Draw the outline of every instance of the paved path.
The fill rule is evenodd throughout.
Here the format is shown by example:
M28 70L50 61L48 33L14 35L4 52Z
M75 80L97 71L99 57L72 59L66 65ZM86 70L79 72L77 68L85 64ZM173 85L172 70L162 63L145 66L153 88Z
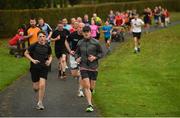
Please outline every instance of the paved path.
M34 107L36 104L34 100L34 92L32 89L32 84L29 73L16 81L6 89L0 93L0 116L52 116L62 116L67 117L78 116L76 117L85 116L83 117L90 116L98 116L96 111L91 113L86 113L84 109L88 106L84 97L78 97L77 95L78 81L70 77L66 80L63 80L57 79L57 61L55 58L53 61L52 68L52 72L49 73L47 83L46 95L44 100L44 104L46 108L45 110L41 111L34 109Z
M42 116L40 117L46 116L53 117L57 116L62 117L91 117L100 116L98 112L98 108L97 110L95 106L95 112L89 113L85 113L85 109L87 105L86 101L84 97L82 98L77 97L77 95L78 81L70 77L66 80L61 80L57 79L57 61L58 60L54 59L52 65L52 72L50 72L48 77L47 84L46 94L44 102L46 109L42 111L39 111L33 108L37 104L34 100L34 92L32 89L32 84L29 73L25 75L16 81L6 89L0 92L0 116L9 116L13 117L14 116L23 117L27 116L31 117L36 116ZM180 24L180 22L175 22L170 25L173 25ZM103 43L103 48L105 53L106 53L105 49L105 45ZM113 43L113 47L114 47L118 44L117 43ZM151 32L157 29L151 28Z

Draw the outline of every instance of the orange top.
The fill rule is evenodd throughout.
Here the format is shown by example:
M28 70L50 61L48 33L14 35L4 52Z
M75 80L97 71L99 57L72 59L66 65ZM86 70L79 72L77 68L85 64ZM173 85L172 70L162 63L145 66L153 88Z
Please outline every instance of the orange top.
M40 28L36 27L32 28L34 27L30 27L27 32L29 34L27 35L33 34L29 39L30 45L37 42L38 41L38 37L37 34L40 30Z

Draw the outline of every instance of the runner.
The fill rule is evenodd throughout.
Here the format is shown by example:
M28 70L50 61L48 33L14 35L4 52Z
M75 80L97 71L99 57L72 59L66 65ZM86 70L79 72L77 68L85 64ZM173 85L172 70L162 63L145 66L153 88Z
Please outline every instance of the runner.
M143 20L145 24L144 29L145 27L145 32L148 33L149 27L150 29L151 21L151 17L152 13L151 15L151 9L150 8L146 8L145 10L144 8L144 15Z
M83 19L83 23L86 25L90 25L91 24L89 20L89 18L87 14L85 14Z
M37 26L41 28L39 29L42 29L46 34L46 38L48 43L50 44L50 41L52 33L52 28L48 25L50 24L45 23L43 18L40 17L38 20L38 25Z
M71 50L75 52L77 47L77 45L79 41L79 40L83 39L82 30L83 26L84 28L84 23L80 23L79 22L77 31L74 32L69 35L68 39L69 45L70 43ZM84 96L81 84L81 79L79 70L77 62L76 63L74 55L70 55L70 59L71 75L75 78L79 78L79 84L78 95L79 97L83 97Z
M116 26L120 26L124 25L125 21L122 16L120 12L116 12L115 20L115 24Z
M141 32L141 28L144 24L144 22L139 18L137 17L139 16L137 13L134 17L134 19L132 19L131 24L132 31L134 39L134 45L135 45L134 49L134 53L136 53L140 52L140 44Z
M38 41L37 38L38 40L37 34L40 30L41 29L37 27L36 24L36 19L35 18L31 18L30 21L30 27L27 31L28 36L29 40L29 44L31 45L37 42Z
M70 30L72 27L72 26L68 24L68 21L65 17L62 21L63 25L64 25L64 29L68 30L69 32Z
M110 50L110 46L111 40L110 36L111 37L112 28L112 24L111 26L108 21L106 21L104 26L102 28L104 34L104 38L106 43L106 47L109 53Z
M91 20L91 26L90 24L91 32L91 37L97 39L98 41L98 35L97 34L99 33L98 26L96 25L94 20Z
M43 18L40 17L38 20L38 27L43 30L46 34L46 39L49 45L50 45L50 41L52 34L52 28L48 25L50 24L45 23ZM51 65L50 65L48 70L51 71Z
M92 21L93 19L95 21L95 25L99 26L98 27L98 31L96 32L97 34L96 35L96 39L99 40L100 36L100 26L102 25L102 21L100 17L98 17L96 13L93 13ZM91 23L91 25L92 25L92 24Z
M59 61L58 70L59 70L58 77L58 78L63 79L67 78L66 77L66 73L65 73L67 66L66 59L66 55L68 52L71 53L71 51L68 43L66 39L67 39L67 30L64 29L63 27L64 27L62 22L59 22L57 26L57 30L54 31L52 35L51 41L55 41L55 52L56 56Z
M46 83L48 72L48 67L52 61L51 48L46 42L46 33L43 31L39 31L37 35L38 35L38 42L30 46L25 52L25 56L31 61L30 66L31 64L30 69L33 85L33 87L34 91L38 94L37 97L38 102L36 107L38 110L42 110L44 109L43 102L44 95L45 93Z
M82 84L85 91L86 98L88 102L88 107L86 108L86 112L92 112L94 111L92 103L92 92L94 92L96 80L97 78L98 72L97 67L98 69L98 61L102 56L102 49L98 41L92 38L91 37L91 29L89 26L85 26L83 29L83 35L84 37L82 41L81 39L78 43L77 49L75 54L76 60L79 64L80 62L80 71L82 79Z
M113 11L114 10L110 10L110 12L108 16L109 22L111 25L114 25L115 15Z

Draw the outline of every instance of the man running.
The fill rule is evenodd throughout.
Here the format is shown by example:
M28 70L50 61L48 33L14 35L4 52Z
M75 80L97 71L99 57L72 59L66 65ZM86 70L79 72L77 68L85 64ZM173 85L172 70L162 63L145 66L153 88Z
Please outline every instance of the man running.
M50 41L52 34L52 28L48 25L50 24L45 23L43 18L40 17L38 20L38 26L41 30L42 28L42 32L43 30L46 34L46 39L49 45L50 45ZM49 67L49 71L51 71L51 64Z
M77 31L74 32L69 35L68 40L68 41L70 45L71 50L74 52L76 51L77 45L79 41L83 39L82 30L84 26L84 23L79 23L78 26ZM81 81L80 74L77 62L76 63L74 55L70 55L70 59L71 75L75 78L79 78L79 86L78 95L79 97L83 97L84 96L81 84Z
M37 34L40 30L41 29L37 27L36 24L36 19L35 18L31 18L30 21L30 27L27 31L28 36L29 40L29 44L31 45L37 42L38 41L37 38L38 40Z
M102 49L99 43L96 39L91 38L91 29L89 26L85 26L83 29L83 34L84 38L78 42L78 44L77 49L75 54L76 60L80 65L80 71L82 79L82 84L85 91L86 98L88 102L88 106L86 109L87 112L92 112L94 111L92 103L92 93L95 88L96 79L97 79L98 72L97 67L98 69L98 61L102 56Z
M140 52L140 44L141 32L141 28L144 24L144 23L138 16L140 15L137 14L133 17L135 18L131 20L131 27L133 35L134 41L134 53L136 53Z
M43 18L40 17L38 20L38 27L40 27L46 34L46 38L48 43L50 43L50 41L52 33L52 28L48 25L50 24L45 23Z
M39 31L37 35L38 37L38 42L30 46L25 52L25 56L31 61L30 65L31 79L32 77L33 87L34 91L38 94L37 101L38 99L37 107L35 107L39 110L43 110L44 108L43 104L43 100L45 92L46 83L48 72L48 67L50 64L52 60L52 57L51 52L52 54L51 48L46 42L46 35L44 31Z
M58 78L63 79L67 78L66 77L66 73L65 73L67 65L66 60L67 56L66 58L66 55L68 52L71 53L71 50L68 43L67 38L67 30L66 30L63 28L64 26L62 22L60 21L57 26L57 30L54 31L52 35L51 41L55 41L55 52L56 56L59 61L59 65L58 67L59 71Z

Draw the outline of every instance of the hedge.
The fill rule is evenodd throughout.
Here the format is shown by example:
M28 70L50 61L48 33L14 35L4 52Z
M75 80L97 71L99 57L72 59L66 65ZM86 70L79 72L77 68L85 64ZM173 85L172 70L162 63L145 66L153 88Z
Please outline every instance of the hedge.
M0 37L10 37L16 33L18 27L22 24L28 24L29 22L29 18L33 16L36 17L43 17L47 23L48 22L52 27L55 27L59 19L66 18L71 19L69 18L80 16L82 17L85 14L89 14L87 15L92 16L92 13L96 12L101 18L105 19L110 10L118 10L122 11L129 9L136 9L140 12L142 12L145 7L148 7L153 8L158 5L160 5L163 7L165 7L171 11L180 11L180 0L146 0L148 1L128 2L116 3L112 3L96 5L92 5L81 7L76 7L60 9L44 9L18 10L0 10Z

